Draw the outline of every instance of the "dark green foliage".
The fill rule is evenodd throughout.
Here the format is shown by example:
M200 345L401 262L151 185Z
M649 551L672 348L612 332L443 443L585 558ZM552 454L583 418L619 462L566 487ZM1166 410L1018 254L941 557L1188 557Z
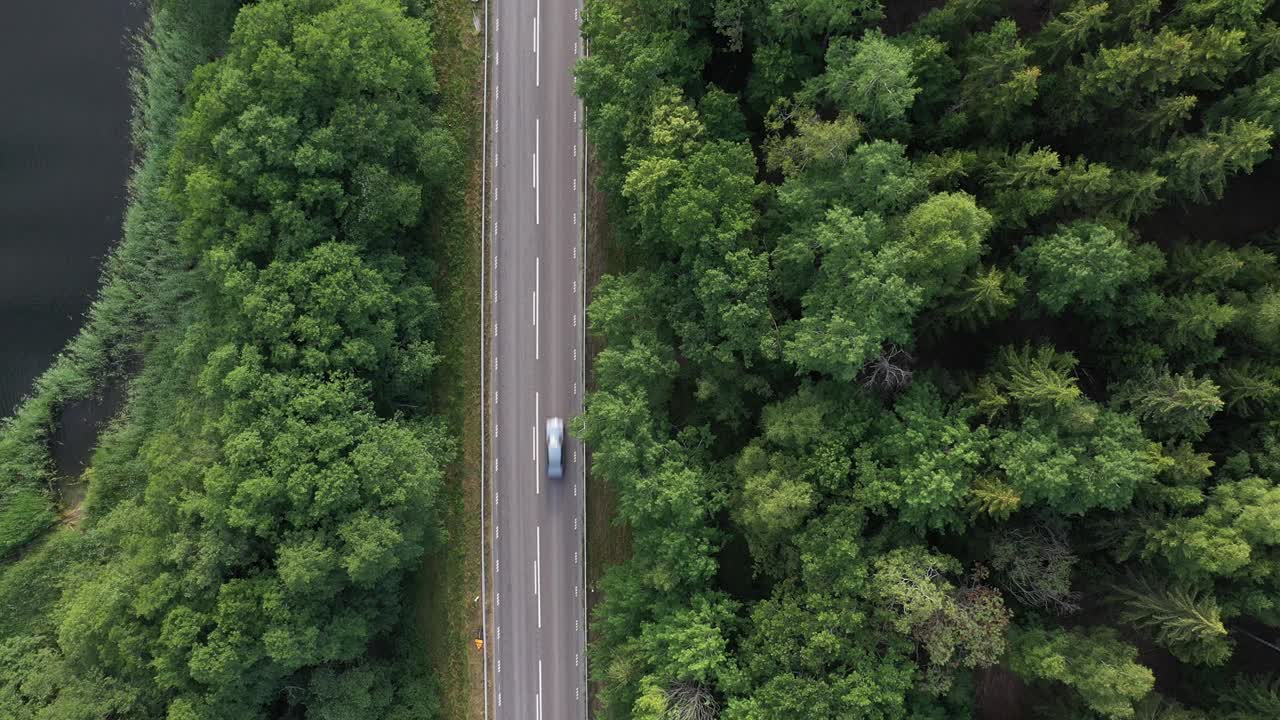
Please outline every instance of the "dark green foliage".
M804 315L787 328L783 356L799 369L821 371L846 382L852 380L884 343L910 344L910 328L917 312L939 294L955 286L981 253L983 239L990 226L990 216L964 194L938 194L913 208L890 228L879 216L869 213L858 217L842 209L832 209L810 237L791 239L785 251L785 264L819 264L813 284L803 297Z
M1114 391L1113 396L1116 402L1129 408L1138 419L1149 436L1159 438L1177 437L1198 440L1209 430L1209 419L1224 407L1218 387L1208 378L1196 378L1190 374L1172 375L1165 369L1141 378L1127 381Z
M751 629L740 652L744 664L740 689L731 700L723 716L743 720L790 717L812 720L835 717L882 719L904 716L904 693L910 688L913 669L908 653L909 642L894 637L880 643L865 614L820 592L800 596L781 595L757 603L750 618Z
M1000 662L1029 686L1021 701L1051 717L1253 717L1225 693L1220 707L1197 686L1197 673L1237 674L1242 632L1280 627L1280 541L1276 484L1280 477L1280 273L1272 231L1255 238L1235 229L1273 230L1274 134L1280 127L1280 14L1267 0L1067 0L1051 3L950 0L913 19L904 4L723 0L674 6L590 0L584 25L593 53L578 65L579 87L627 273L602 279L588 314L604 344L581 430L594 449L594 471L619 491L620 516L633 530L636 555L610 573L595 625L604 717L660 718L711 697L723 717L967 717L981 714L983 667ZM719 606L723 592L740 605L690 637L687 654L639 642L645 631ZM1166 677L1157 696L1146 659ZM1235 693L1247 703L1267 696L1254 688ZM707 671L682 677L671 660ZM1146 636L1142 659L1127 639Z
M1147 280L1160 263L1159 252L1149 246L1136 246L1110 227L1086 222L1078 222L1062 227L1050 236L1033 239L1020 256L1035 289L1038 300L1051 315L1059 315L1070 306L1074 311L1105 317L1110 314L1118 296L1128 288Z
M91 326L115 330L99 340L114 353L136 353L139 365L125 413L99 440L81 529L55 535L0 575L6 614L0 629L0 705L7 717L262 718L431 717L437 711L423 661L400 632L405 574L443 541L437 497L454 444L443 421L432 416L439 314L433 288L429 224L435 219L438 191L456 178L460 151L435 119L431 29L393 0L269 0L242 9L223 3L165 3L157 8L141 84L138 138L149 154L138 174L124 242ZM0 456L38 483L48 478L37 457L5 452ZM3 439L36 437L26 409ZM84 373L85 354L57 366ZM142 319L134 337L113 324Z
M1253 168L1270 154L1273 129L1253 120L1239 119L1206 131L1200 135L1183 137L1174 142L1157 160L1157 166L1168 178L1168 192L1176 197L1200 203L1223 198L1227 179L1234 174L1251 172Z
M1280 678L1274 675L1237 677L1230 687L1220 693L1221 705L1226 712L1223 717L1233 720L1259 720L1280 713Z

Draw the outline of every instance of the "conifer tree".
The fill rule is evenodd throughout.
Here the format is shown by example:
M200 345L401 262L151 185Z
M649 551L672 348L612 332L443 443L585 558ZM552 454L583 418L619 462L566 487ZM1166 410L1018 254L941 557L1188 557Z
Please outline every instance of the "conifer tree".
M1141 378L1124 382L1112 392L1114 400L1133 412L1150 436L1159 439L1172 438L1200 439L1209 429L1208 419L1224 407L1219 388L1210 378L1197 378L1191 374L1173 374L1166 367L1158 371L1145 373Z
M1117 587L1116 591L1125 606L1119 615L1124 623L1149 631L1158 644L1168 649L1183 662L1210 665L1222 665L1230 657L1232 646L1217 603L1212 594L1179 585L1165 586L1157 585L1146 578L1134 578L1129 583Z

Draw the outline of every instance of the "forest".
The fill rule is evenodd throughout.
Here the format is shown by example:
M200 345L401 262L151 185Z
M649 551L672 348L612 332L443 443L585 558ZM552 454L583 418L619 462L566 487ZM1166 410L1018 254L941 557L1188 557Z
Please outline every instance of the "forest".
M456 432L436 404L442 323L431 225L441 216L441 190L463 172L463 148L439 115L431 6L409 0L239 0L156 0L139 46L134 133L138 151L123 238L106 265L104 286L85 327L0 434L0 719L167 718L171 720L279 718L433 718L438 701L423 657L406 626L408 578L423 556L445 547L441 478L456 453ZM111 381L127 383L126 407L100 437L88 472L88 495L69 527L49 528L55 514L47 440L58 406Z
M645 720L892 718L1101 718L1266 720L1280 717L1280 217L1275 198L1280 185L1280 9L1270 0L960 0L880 3L875 0L587 0L583 26L591 50L575 70L610 221L608 273L593 290L588 327L603 342L586 411L572 426L593 450L592 471L616 492L617 523L629 529L634 553L606 574L590 652L600 717Z

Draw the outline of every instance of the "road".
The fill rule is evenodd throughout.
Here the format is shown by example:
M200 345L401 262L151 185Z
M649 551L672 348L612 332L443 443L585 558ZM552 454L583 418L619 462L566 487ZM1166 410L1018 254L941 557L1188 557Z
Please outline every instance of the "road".
M565 477L550 481L545 474L545 420L550 417L572 418L580 412L584 353L580 260L581 108L573 89L572 69L580 49L579 0L491 0L487 163L490 185L488 225L490 256L489 383L485 393L489 420L490 598L491 718L569 720L586 719L585 654L584 521L583 451L573 438L565 437Z

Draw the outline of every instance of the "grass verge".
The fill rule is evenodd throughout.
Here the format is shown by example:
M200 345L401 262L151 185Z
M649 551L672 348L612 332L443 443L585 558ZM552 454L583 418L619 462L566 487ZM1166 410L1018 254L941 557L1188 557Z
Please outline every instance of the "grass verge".
M586 566L588 637L589 647L596 640L591 619L595 607L604 597L599 584L609 567L622 563L632 552L630 529L614 523L616 496L613 490L590 471L591 454L587 451L586 525L587 539ZM588 303L596 283L604 273L625 271L625 260L616 247L608 241L612 231L608 221L604 194L594 189L601 168L593 150L589 150L586 187L586 287ZM587 392L595 391L594 358L603 348L602 342L588 333L586 347L588 363ZM589 679L588 690L588 705L593 715L601 711L595 700L600 683Z
M438 293L443 321L440 349L443 359L438 371L439 409L460 432L458 457L447 472L444 517L448 540L442 552L425 558L413 582L415 635L420 641L438 686L441 719L468 720L483 717L482 657L472 644L481 626L480 604L474 601L480 591L480 521L479 348L480 216L480 130L483 36L476 32L473 14L484 7L464 0L437 0L434 8L435 68L441 95L441 113L465 153L464 182L458 183L441 205L443 212L431 238L439 259Z

